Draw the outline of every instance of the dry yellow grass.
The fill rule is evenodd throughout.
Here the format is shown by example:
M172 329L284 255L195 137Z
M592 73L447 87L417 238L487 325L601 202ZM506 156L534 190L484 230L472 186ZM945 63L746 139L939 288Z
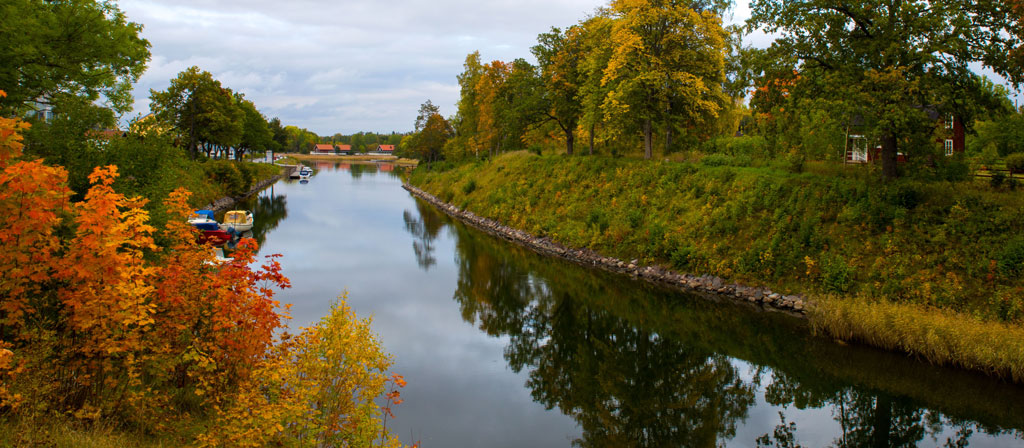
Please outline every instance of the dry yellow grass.
M1024 329L1020 325L988 321L960 313L917 305L897 304L882 300L871 301L825 296L817 299L817 303L809 312L810 321L815 331L843 340L858 341L882 348L899 351L920 357L934 364L951 365L984 372L1017 382L1024 382Z

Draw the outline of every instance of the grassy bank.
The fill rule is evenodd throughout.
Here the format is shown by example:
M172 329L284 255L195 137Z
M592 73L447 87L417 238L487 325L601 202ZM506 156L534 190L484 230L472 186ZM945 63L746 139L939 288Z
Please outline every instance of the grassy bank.
M446 201L485 216L570 246L587 247L615 257L668 266L682 272L717 275L743 284L768 286L777 291L824 297L809 317L816 328L838 337L910 352L935 362L955 364L1020 380L1024 379L1024 348L992 341L1020 341L1024 304L1024 238L1024 198L1012 191L993 191L987 184L904 181L882 184L860 169L823 173L795 173L777 169L655 162L597 157L540 156L514 152L489 161L432 171L419 168L410 181Z

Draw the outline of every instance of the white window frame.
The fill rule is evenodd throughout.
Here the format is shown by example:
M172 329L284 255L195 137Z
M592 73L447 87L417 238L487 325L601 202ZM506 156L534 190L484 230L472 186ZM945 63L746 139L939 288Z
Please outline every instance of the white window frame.
M945 155L948 156L952 156L954 147L952 139L947 139L944 141Z

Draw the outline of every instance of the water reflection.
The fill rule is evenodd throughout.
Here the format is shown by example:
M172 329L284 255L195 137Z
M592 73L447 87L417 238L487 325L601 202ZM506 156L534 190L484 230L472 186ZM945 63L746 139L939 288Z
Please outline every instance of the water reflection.
M413 248L418 265L425 271L429 271L430 267L435 266L438 260L434 257L435 241L444 225L439 215L427 212L423 207L430 207L422 202L416 202L419 213L418 217L408 210L403 211L403 217L407 231L415 237Z
M242 236L255 239L262 248L269 233L278 227L281 222L288 217L287 199L284 195L275 193L275 184L255 195L238 202L231 208L238 210L252 210L254 217L252 231L245 232ZM233 247L225 247L225 252L229 254ZM223 219L223 212L218 214L218 219Z
M433 242L446 226L454 236L458 279L454 297L463 318L490 335L509 338L503 354L512 370L528 372L527 384L534 400L573 418L583 430L576 446L711 446L725 444L789 447L811 437L813 446L965 446L969 443L987 443L991 446L1018 446L1024 426L1024 389L967 372L932 367L903 357L858 346L845 346L812 337L802 321L777 313L757 312L746 306L678 293L539 256L456 223L418 200L416 210L403 212L406 229L416 238L412 248L421 269L434 267Z

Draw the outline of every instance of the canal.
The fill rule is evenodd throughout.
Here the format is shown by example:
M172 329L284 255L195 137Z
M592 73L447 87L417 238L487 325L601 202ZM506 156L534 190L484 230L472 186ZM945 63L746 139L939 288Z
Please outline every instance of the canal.
M837 446L1011 447L1024 445L1024 388L959 370L938 368L893 354L813 337L801 321L783 314L662 289L649 284L543 257L454 222L401 189L401 169L390 165L353 165L320 162L309 184L284 179L241 206L253 209L257 220L254 232L264 254L280 253L282 265L293 286L277 297L293 306L290 328L304 327L324 315L335 298L347 291L349 304L361 316L373 316L373 326L408 385L388 427L406 443L420 441L423 447L710 446Z

